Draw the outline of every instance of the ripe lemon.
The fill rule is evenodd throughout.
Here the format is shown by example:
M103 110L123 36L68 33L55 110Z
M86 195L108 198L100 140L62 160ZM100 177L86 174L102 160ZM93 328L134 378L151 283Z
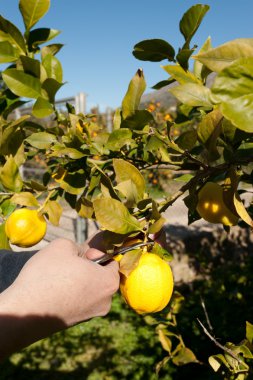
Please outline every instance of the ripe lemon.
M160 311L166 307L169 302L172 295L174 282L173 279L173 275L170 266L162 258L155 254L144 252L141 256L137 266L133 270L128 277L123 275L121 279L120 288L122 294L129 306L135 310L138 314L153 313Z
M38 213L37 210L33 210L25 208L21 208L14 211L8 218L5 225L5 231L7 236L12 244L22 247L30 247L38 243L44 236L47 228L47 224L45 218Z
M226 205L223 200L223 191L222 186L216 183L212 182L207 182L200 190L198 193L198 199L197 210L200 216L207 221L211 223L221 223L228 226L236 225L238 222L238 217L231 212Z

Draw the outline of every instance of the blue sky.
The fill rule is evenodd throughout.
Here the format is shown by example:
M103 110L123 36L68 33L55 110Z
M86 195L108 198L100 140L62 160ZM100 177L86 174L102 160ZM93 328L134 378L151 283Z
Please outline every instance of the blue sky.
M61 30L63 32L53 41L66 44L58 55L62 64L66 83L58 93L58 98L73 96L80 92L87 93L87 109L97 104L102 111L108 106L114 108L120 105L130 80L139 67L143 68L147 84L147 92L151 91L151 86L163 79L167 79L167 75L160 65L167 62L150 63L136 60L131 53L134 45L143 39L160 38L167 40L177 49L183 42L183 38L179 31L179 22L184 12L191 6L198 3L209 4L211 8L206 15L202 24L192 42L200 47L209 35L211 36L213 46L241 37L253 37L252 28L253 0L212 0L208 1L178 0L126 0L51 0L51 7L48 13L36 26L41 27L48 27ZM0 0L0 14L14 23L22 30L24 29L21 16L18 9L18 0Z

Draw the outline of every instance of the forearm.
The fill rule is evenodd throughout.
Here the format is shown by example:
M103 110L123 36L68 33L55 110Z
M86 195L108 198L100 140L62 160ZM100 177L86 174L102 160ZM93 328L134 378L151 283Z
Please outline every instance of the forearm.
M7 290L0 294L0 360L25 347L66 327L66 324L59 318L53 315L47 315L42 309L38 308L34 300L22 294L22 290L18 289L14 286L10 286Z

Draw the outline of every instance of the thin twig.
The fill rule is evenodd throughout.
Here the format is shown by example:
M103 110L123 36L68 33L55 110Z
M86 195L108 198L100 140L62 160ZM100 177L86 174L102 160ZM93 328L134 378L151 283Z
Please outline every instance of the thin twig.
M201 305L203 309L207 323L210 330L213 331L213 328L210 321L206 308L204 300L201 296L200 299L201 297Z
M221 344L214 338L202 323L197 317L198 324L199 323L202 328L204 332L212 342L214 342L215 345L228 354L240 363L241 365L246 366L246 363L240 359L237 355L235 355L233 351Z

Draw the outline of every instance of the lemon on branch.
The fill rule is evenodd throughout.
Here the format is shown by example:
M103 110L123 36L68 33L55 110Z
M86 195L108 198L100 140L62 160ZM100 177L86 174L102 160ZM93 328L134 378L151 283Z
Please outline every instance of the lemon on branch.
M228 226L236 225L238 222L238 216L234 214L230 210L226 205L223 200L223 188L218 184L214 182L207 182L200 190L198 193L198 199L197 210L200 216L207 221L211 223L221 223Z
M5 231L7 236L11 243L20 247L30 247L36 244L43 239L46 232L47 226L46 220L43 216L39 214L37 210L34 210L26 208L22 208L14 211L8 218L5 225Z
M121 279L120 288L122 294L129 306L139 314L159 312L166 307L170 300L172 295L174 283L172 271L168 263L155 253L143 252L140 257L137 266L132 270L128 276L122 275Z

